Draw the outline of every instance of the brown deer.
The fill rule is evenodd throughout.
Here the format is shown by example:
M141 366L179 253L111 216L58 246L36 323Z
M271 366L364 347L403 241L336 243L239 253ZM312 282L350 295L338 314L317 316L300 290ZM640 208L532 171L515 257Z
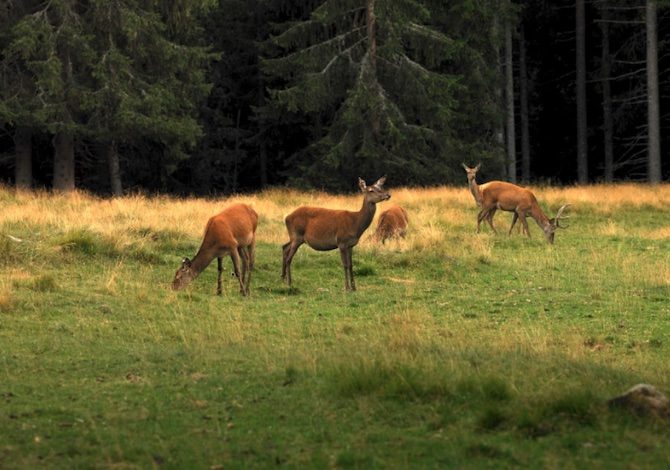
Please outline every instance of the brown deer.
M404 237L405 235L408 223L408 216L405 209L396 205L386 210L380 214L377 227L373 238L383 244L387 239L397 237Z
M283 246L283 256L282 279L291 287L291 262L298 249L304 242L317 251L326 251L339 248L345 276L345 290L356 290L352 266L352 251L362 235L372 222L378 202L388 200L391 195L382 188L386 177L382 177L371 186L367 186L364 180L359 177L359 186L364 195L361 211L356 212L343 210L334 210L316 207L300 207L287 216L285 221L290 241Z
M478 185L476 181L476 174L481 167L481 162L476 167L472 168L468 167L465 163L462 163L463 168L465 169L468 181L468 185L478 207L481 207L482 203L482 196Z
M478 207L482 207L482 200L483 198L480 187L477 183L475 178L478 171L481 167L481 162L476 167L472 168L468 167L465 163L462 163L463 168L465 169L468 181L468 185L471 193L473 196ZM492 221L495 213L497 209L492 209L494 210L489 211L486 217L486 221L490 226L494 233L497 233Z
M479 232L482 220L487 219L495 234L496 232L490 220L497 209L514 212L513 220L509 231L510 235L517 219L520 219L523 226L523 232L531 237L525 216L529 215L534 218L538 225L543 231L548 243L553 244L556 228L564 228L559 225L559 220L566 217L561 215L569 204L562 205L554 218L548 218L541 209L534 194L529 190L508 182L492 181L479 186L482 197L482 208L477 217L477 232Z
M222 258L225 254L229 254L233 263L234 272L240 283L240 293L245 296L249 294L251 271L254 264L255 236L258 220L258 215L249 205L238 203L228 207L218 214L210 218L207 223L203 241L195 257L191 260L187 257L183 259L181 267L177 270L172 285L172 290L181 290L200 274L216 256L218 263L217 295L222 295Z

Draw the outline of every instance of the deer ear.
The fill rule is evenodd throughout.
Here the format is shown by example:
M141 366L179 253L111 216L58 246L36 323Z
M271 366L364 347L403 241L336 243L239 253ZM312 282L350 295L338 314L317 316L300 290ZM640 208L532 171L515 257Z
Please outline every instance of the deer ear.
M477 172L479 170L481 166L481 162L474 168Z
M366 183L365 182L362 178L359 177L358 179L358 183L361 190L364 191L367 187Z
M466 171L470 169L469 168L465 163L462 163L462 166Z
M384 184L386 179L386 176L384 175L375 182L374 184L377 188L381 188Z

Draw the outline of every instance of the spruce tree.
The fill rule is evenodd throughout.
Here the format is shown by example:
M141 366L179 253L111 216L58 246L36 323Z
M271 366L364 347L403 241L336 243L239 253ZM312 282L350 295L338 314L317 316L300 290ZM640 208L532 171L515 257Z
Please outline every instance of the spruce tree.
M194 12L209 2L202 0L179 2L166 9L166 4L145 0L93 0L86 2L71 0L52 0L48 2L34 2L9 29L3 44L1 78L4 83L19 83L1 91L4 105L0 107L0 118L19 125L25 123L42 132L53 135L54 155L53 188L59 190L72 190L75 186L75 147L81 140L99 144L109 159L115 194L121 191L116 144L150 141L160 146L166 158L162 165L168 173L178 157L183 156L183 145L193 145L202 132L194 117L197 106L209 90L204 73L209 56L206 49L185 43L198 33L196 27L184 30L183 24L193 24Z
M450 130L450 124L455 114L458 75L439 72L457 53L462 45L430 24L432 2L409 0L327 0L309 3L295 21L286 22L272 39L264 64L266 73L275 80L282 80L285 85L271 90L272 99L284 112L301 114L307 117L310 144L289 158L289 177L294 182L334 189L349 188L357 176L376 177L386 173L394 184L420 184L444 182L452 174L459 158L456 142Z

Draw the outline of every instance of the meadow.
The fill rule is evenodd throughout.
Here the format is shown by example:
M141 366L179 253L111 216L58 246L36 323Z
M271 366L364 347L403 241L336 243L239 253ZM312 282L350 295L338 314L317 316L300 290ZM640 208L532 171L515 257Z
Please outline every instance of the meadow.
M109 200L77 192L65 195L0 188L0 468L325 468L669 468L670 435L666 421L607 408L606 400L643 381L670 393L670 186L621 185L532 189L550 218L563 203L571 203L569 227L557 232L554 246L548 244L531 218L529 239L517 232L506 236L512 214L499 212L493 220L500 233L475 233L477 209L467 187L394 188L389 180L390 201L379 204L377 213L396 202L407 209L410 223L407 238L380 245L371 240L377 218L353 252L357 292L344 292L344 276L338 251L316 252L303 245L293 261L293 288L281 284L281 245L288 240L282 218L301 204L359 210L361 195L342 196L280 189L222 199L151 197L138 194ZM223 296L216 296L216 262L182 292L168 288L182 257L196 254L207 218L236 201L250 203L259 214L256 263L249 298L241 297L226 258Z

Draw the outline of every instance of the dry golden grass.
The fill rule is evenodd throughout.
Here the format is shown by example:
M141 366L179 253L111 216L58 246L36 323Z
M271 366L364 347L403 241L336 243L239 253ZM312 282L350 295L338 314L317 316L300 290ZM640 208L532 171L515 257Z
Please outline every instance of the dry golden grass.
M121 248L131 243L137 243L137 237L128 235L142 230L179 232L194 238L201 237L207 219L235 201L251 204L260 216L258 241L278 244L287 241L283 218L294 209L302 205L315 205L328 208L358 210L361 203L360 195L333 195L320 192L303 192L287 189L271 189L252 195L239 195L217 199L213 198L195 198L185 199L132 195L110 199L102 199L77 191L67 194L53 194L41 191L36 192L16 191L12 203L5 202L0 217L0 224L23 223L30 225L52 227L64 232L71 230L86 229L108 236ZM410 228L406 239L388 244L389 250L430 249L441 244L450 227L474 226L476 208L466 185L459 187L415 188L390 188L393 202L406 208L409 213ZM532 187L541 204L549 213L561 204L572 203L571 212L577 214L587 205L589 210L606 215L612 214L622 207L645 207L664 208L670 206L670 185L617 184L559 188L549 187ZM662 227L643 235L656 239L670 237L670 228ZM480 251L486 255L488 245L479 238L463 249ZM612 222L600 229L603 234L616 235L624 229ZM373 242L365 236L361 246L370 246ZM12 193L12 189L2 188L1 192Z

